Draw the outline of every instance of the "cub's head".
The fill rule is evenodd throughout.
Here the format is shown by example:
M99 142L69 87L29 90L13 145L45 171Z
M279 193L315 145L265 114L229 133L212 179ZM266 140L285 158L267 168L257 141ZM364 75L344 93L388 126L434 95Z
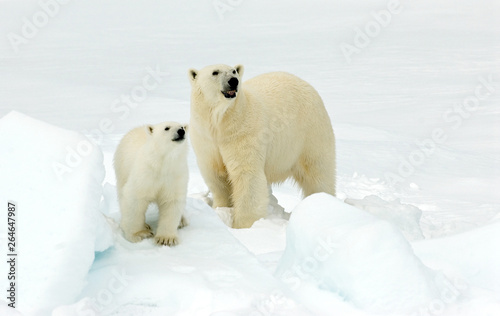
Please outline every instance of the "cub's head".
M185 144L186 135L188 126L175 122L164 122L154 125L150 125L146 126L146 130L147 136L154 140L155 147L165 148L182 144Z
M193 90L198 89L200 93L204 96L206 100L217 103L224 101L230 101L237 97L238 93L241 89L241 79L243 74L244 68L242 65L237 65L233 67L227 65L219 64L217 65L208 66L200 70L190 69L188 72L188 76L190 80Z

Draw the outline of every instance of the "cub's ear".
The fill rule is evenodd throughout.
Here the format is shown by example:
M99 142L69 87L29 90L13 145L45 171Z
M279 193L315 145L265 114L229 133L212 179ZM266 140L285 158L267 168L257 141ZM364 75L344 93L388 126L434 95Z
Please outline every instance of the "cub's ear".
M243 75L244 71L244 66L240 64L239 64L235 66L235 68L238 73L240 77L240 79Z
M189 127L189 125L187 124L183 126L185 128L183 129L187 131Z
M198 75L198 71L196 69L192 69L192 68L188 70L188 77L191 83L194 83L192 82L196 81Z
M152 125L148 125L147 127L146 125L146 131L150 134L152 135L153 133L154 127Z

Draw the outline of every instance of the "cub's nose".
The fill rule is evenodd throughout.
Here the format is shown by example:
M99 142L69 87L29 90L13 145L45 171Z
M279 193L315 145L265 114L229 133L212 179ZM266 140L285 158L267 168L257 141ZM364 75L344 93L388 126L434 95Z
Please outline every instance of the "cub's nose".
M237 78L234 77L232 78L228 81L228 83L231 89L236 89L238 85L239 82Z
M184 136L185 134L185 130L182 128L177 131L177 132L180 137Z

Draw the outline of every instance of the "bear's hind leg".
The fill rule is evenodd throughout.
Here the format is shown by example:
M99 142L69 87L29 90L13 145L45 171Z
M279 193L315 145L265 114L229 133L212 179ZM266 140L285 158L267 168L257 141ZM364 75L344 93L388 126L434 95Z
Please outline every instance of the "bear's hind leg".
M335 188L336 184L335 173L335 161L330 161L326 160L328 155L319 159L304 158L299 160L299 161L293 170L293 177L297 183L298 183L302 190L304 198L315 193L325 192L331 195L335 196Z

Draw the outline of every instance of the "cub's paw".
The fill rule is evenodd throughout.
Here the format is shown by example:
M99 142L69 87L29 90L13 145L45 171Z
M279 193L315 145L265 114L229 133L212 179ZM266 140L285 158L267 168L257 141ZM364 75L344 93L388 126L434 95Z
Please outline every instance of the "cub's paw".
M182 216L180 222L178 226L178 229L180 229L188 225L188 221L186 220L184 216Z
M158 245L163 246L167 245L168 246L176 246L179 242L177 235L166 236L158 235L156 236L155 237L155 241L157 244Z
M137 232L133 233L124 232L124 237L129 241L133 243L141 242L144 238L145 239L153 237L153 233L149 225L145 224L145 225L144 229Z

